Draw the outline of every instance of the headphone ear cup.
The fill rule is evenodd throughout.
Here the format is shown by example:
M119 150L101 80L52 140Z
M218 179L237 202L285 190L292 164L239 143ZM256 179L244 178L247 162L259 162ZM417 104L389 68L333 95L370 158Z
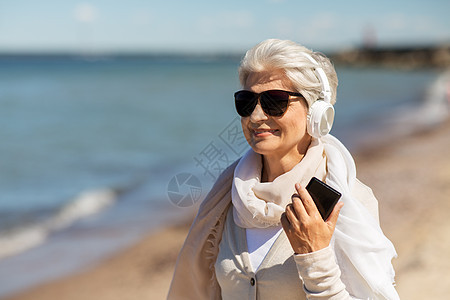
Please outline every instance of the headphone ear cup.
M334 119L334 115L335 111L332 105L322 100L316 100L311 106L308 113L307 118L307 131L312 137L319 138L329 133L332 127Z

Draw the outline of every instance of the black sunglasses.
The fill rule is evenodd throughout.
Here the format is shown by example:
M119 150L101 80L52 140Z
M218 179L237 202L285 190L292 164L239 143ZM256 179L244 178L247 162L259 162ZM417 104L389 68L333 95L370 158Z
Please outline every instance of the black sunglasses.
M261 107L265 114L271 116L278 117L283 115L287 109L290 98L290 96L304 97L299 93L281 90L268 90L261 93L256 93L249 91L245 90L241 90L234 94L235 100L235 106L238 114L242 117L246 117L250 116L253 112L257 104L259 98Z

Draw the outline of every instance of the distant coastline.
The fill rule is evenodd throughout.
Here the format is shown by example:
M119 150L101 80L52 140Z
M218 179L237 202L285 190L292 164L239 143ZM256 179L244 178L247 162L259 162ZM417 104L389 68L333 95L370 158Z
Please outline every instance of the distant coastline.
M450 67L450 43L435 46L401 47L381 47L353 49L343 51L330 55L332 60L336 65L359 66L376 66L392 68L410 69L423 68L446 68Z
M373 67L375 66L387 68L413 69L422 68L450 68L450 42L437 45L377 47L366 47L354 48L326 53L336 65L360 67ZM0 52L0 62L22 61L80 61L95 62L113 60L142 60L165 61L193 61L198 62L202 61L207 62L212 61L239 62L244 53L232 52L234 53L190 53L174 52L168 53L150 52L98 53L56 52L50 53L4 52Z

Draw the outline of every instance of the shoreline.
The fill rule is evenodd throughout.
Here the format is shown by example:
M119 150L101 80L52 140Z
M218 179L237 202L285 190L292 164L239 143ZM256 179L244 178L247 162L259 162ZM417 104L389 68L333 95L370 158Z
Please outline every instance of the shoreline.
M387 144L379 149L367 150L355 156L358 168L358 176L363 182L367 182L373 190L379 201L380 220L383 231L394 244L398 254L398 258L394 259L393 263L396 273L397 290L402 299L446 299L450 293L450 278L446 271L450 265L447 255L450 250L450 221L448 217L450 193L450 158L447 153L450 148L450 119L441 124L415 133L402 139L398 140L396 144ZM391 164L395 157L395 165Z
M447 153L450 148L450 120L435 127L406 136L393 142L386 142L376 147L362 149L354 155L360 180L371 187L379 201L380 220L383 230L395 245L399 257L393 260L396 275L397 289L402 299L421 299L425 298L440 299L446 298L450 292L450 278L446 274L446 266L450 267L450 263L446 257L450 249L450 222L446 216L450 204L447 200L450 196L450 158ZM143 238L136 244L87 269L10 296L2 299L12 300L83 299L165 299L170 282L177 255L187 233L192 216L187 216L186 220L160 230Z

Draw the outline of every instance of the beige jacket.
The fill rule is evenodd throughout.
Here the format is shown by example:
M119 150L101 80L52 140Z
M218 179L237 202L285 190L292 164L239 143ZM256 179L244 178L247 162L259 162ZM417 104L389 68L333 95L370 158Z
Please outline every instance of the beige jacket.
M222 300L249 299L267 300L272 299L294 299L298 300L311 299L351 299L340 277L341 273L336 261L331 246L315 252L301 255L295 255L284 230L278 237L255 273L252 269L247 249L246 236L246 230L234 224L232 209L229 209L222 238L218 257L215 265L216 275L222 291Z
M198 300L207 299L221 299L221 289L215 275L215 265L219 251L219 247L224 229L227 213L231 205L231 188L234 171L238 161L236 161L223 172L200 206L198 213L190 229L189 233L177 259L174 275L168 295L168 299L194 299ZM354 189L354 193L357 199L364 199L363 203L376 218L378 221L378 209L377 202L370 189L358 181L357 185Z

